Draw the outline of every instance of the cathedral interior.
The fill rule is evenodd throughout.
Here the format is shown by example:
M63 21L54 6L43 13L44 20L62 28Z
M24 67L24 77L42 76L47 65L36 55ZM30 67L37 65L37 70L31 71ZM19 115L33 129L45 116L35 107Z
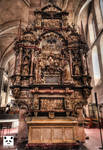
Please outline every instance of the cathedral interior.
M70 149L75 146L77 147L84 143L86 138L84 130L85 126L98 128L98 110L101 121L102 128L103 126L103 50L103 0L15 0L0 0L0 76L0 146L3 142L3 136L9 135L15 137L13 150L22 150L22 148L26 150L42 149L44 149L53 146L60 149L62 145L66 149ZM1 146L0 150L5 150L10 148ZM97 95L97 104L95 95Z

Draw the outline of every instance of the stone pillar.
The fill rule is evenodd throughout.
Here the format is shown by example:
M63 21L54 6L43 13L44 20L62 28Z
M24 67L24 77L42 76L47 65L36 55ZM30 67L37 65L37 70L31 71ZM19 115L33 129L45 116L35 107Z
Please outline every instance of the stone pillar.
M0 68L0 107L2 103L1 91L2 89L3 79L3 73L4 69L2 68Z
M7 105L8 101L9 92L10 92L9 86L9 82L10 82L8 78L8 80L7 91L5 99L5 107Z
M78 119L79 123L83 123L84 120L83 115L83 110L81 109L77 109L78 117Z
M31 61L31 65L30 76L31 76L30 79L30 84L34 83L33 82L33 76L32 78L33 74L33 64L34 54L34 50L32 49Z
M25 117L26 109L22 108L20 108L19 113L19 126L18 139L18 143L24 143L22 142L26 141L28 132L27 131L27 125L25 119Z
M7 91L5 101L5 105L9 104L8 103L8 100L10 92L10 77L11 69L10 71L11 66L10 68L10 63L8 63L8 80ZM11 102L11 101L10 100L10 102Z

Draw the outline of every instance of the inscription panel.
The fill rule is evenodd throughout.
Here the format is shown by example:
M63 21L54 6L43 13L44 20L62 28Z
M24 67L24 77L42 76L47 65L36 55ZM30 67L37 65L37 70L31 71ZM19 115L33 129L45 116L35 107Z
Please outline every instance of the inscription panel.
M59 142L63 141L63 128L53 128L53 140L54 144L55 142Z
M48 75L50 76L45 76L45 83L48 84L60 84L60 76L56 76L50 75L52 76Z
M73 135L73 128L64 128L64 141L68 141L73 140L74 136Z
M41 128L35 128L33 127L31 131L32 131L31 134L31 140L33 141L34 140L36 142L40 142L41 138Z
M44 142L50 142L52 139L52 129L47 127L48 128L41 128L41 133L42 137L41 135L41 141Z
M68 127L60 126L62 127L50 126L51 127L45 126L45 127L43 126L39 127L35 126L37 127L30 127L29 130L29 143L61 143L68 142L66 143L72 142L76 139L77 135L74 134L74 130L79 130L73 127ZM81 136L82 139L81 133L80 131L80 135L78 132L78 136Z
M41 98L40 101L40 110L45 111L52 111L63 110L64 106L64 100L61 98Z

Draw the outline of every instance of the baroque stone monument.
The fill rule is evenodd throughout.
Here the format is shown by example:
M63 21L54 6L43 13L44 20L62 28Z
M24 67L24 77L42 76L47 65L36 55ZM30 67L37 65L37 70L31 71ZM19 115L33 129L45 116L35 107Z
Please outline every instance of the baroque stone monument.
M24 138L28 137L28 147L34 147L38 145L47 144L77 144L77 141L81 142L85 142L85 136L84 129L82 125L83 118L82 114L83 106L87 104L87 100L91 92L91 88L90 84L91 78L88 71L87 60L88 47L86 43L77 32L74 25L70 26L67 20L68 13L62 10L58 7L52 4L51 4L39 10L34 12L34 23L26 28L24 32L23 30L18 40L16 41L14 49L15 53L15 64L14 75L10 78L12 78L12 85L11 87L14 98L15 96L15 101L18 105L20 112L20 130L19 134L20 142ZM21 131L26 134L20 134Z

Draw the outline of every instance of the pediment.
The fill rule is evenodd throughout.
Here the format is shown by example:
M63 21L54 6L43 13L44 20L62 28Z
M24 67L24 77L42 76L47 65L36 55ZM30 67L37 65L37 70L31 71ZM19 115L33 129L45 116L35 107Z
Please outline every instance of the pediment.
M62 10L62 9L55 5L47 5L46 7L42 8L42 11L47 12L52 11L57 12L61 12Z

